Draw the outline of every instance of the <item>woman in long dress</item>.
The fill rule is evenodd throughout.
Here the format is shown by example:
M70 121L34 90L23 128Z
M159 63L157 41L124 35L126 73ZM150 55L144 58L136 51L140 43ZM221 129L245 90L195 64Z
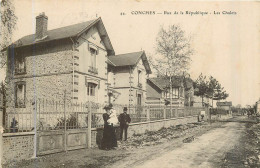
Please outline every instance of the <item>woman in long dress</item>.
M118 118L116 114L116 111L112 108L110 111L110 115L108 121L108 122L111 126L112 127L111 132L112 130L111 135L111 142L112 148L117 147L117 140L115 130L115 126L118 125Z
M111 111L112 107L111 103L109 106L105 106L104 108L106 111L107 112L103 114L104 125L103 136L101 145L101 149L108 150L113 149L111 148L117 147L117 141L114 127L116 114L113 113L113 111Z

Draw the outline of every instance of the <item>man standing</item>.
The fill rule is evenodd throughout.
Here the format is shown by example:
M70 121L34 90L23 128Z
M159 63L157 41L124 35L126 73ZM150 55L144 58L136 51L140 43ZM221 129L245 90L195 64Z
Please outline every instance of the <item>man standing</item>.
M120 114L118 119L120 123L120 140L122 140L123 134L124 131L125 140L126 142L127 138L127 131L130 121L131 123L131 119L129 115L128 113L127 115L127 107L124 107L123 109L123 113Z

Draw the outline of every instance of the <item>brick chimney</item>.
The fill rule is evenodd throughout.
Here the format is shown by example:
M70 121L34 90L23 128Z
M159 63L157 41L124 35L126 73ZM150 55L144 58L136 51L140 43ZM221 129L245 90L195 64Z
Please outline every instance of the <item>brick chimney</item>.
M36 40L40 40L46 38L47 36L47 28L48 18L45 14L44 12L40 13L36 18L36 30L35 37L36 35Z

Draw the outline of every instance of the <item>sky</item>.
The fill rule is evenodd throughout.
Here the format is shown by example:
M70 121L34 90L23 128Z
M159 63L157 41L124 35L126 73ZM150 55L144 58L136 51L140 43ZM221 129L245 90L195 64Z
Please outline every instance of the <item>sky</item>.
M105 1L75 0L14 0L15 11L18 18L17 27L13 35L13 42L26 35L35 33L35 18L39 13L44 12L48 17L48 28L49 30L101 17L116 53L117 54L132 52L143 50L147 53L154 55L155 51L155 42L159 29L174 24L178 24L182 27L186 34L191 36L193 40L192 45L195 51L194 55L191 57L192 61L189 72L194 80L202 73L208 76L212 75L218 80L229 94L228 101L232 101L234 105L240 104L244 106L248 104L253 105L260 97L260 11L260 2L214 2L160 1L154 0L144 1L140 0L116 1L109 0ZM199 12L209 12L205 15L198 14L194 15L186 14L186 11ZM1 70L0 78L3 79L5 70ZM163 14L166 11L172 14ZM222 14L228 12L233 14ZM154 11L157 14L150 14ZM179 14L174 14L175 10ZM184 14L180 14L181 10Z

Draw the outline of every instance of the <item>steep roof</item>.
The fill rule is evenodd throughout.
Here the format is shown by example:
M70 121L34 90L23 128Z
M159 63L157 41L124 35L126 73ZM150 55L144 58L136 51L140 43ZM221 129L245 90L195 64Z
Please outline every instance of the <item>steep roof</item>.
M142 60L144 65L147 72L148 73L150 74L151 72L151 70L146 56L144 51L138 51L140 52L126 53L127 54L114 55L114 56L112 55L108 57L109 62L108 63L116 67L128 66L132 66L136 65L139 61L141 58Z
M147 80L149 80L160 89L163 90L168 87L170 86L170 78L168 77L158 77L154 78L150 78ZM183 85L183 81L182 77L176 76L175 75L172 79L172 86L175 87L182 87Z
M40 43L47 42L55 40L63 39L73 37L77 37L81 35L83 33L91 28L92 26L97 25L97 27L101 36L103 37L104 42L107 49L112 51L113 55L114 54L114 50L106 31L102 21L101 18L97 18L99 19L96 19L80 23L68 26L50 30L47 31L47 37L42 40L37 41L36 39L35 41L35 34L33 34L25 36L13 43L14 47L18 47L27 46Z
M147 95L146 93L147 98L159 98L160 99L161 98L161 94L162 90L156 86L151 85L149 82L150 81L147 81L146 86Z

